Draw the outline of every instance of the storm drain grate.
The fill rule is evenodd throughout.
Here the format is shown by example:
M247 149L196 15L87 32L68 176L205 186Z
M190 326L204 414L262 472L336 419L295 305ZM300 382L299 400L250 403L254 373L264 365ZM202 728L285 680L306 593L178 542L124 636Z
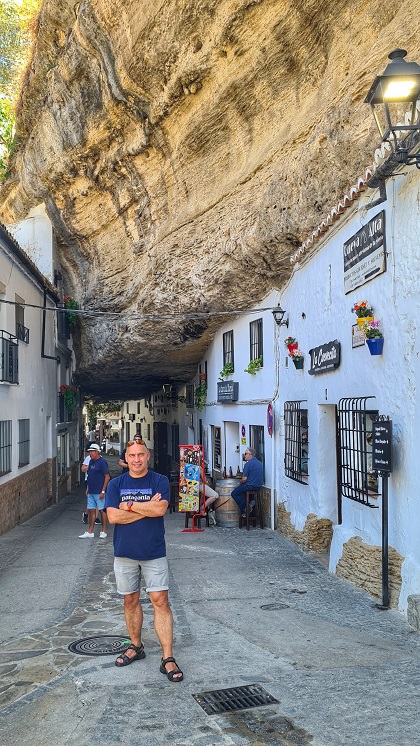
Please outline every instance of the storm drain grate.
M291 607L287 604L283 603L270 603L272 604L267 604L263 605L260 607L262 610L266 610L270 611L275 610L282 610L290 608Z
M204 709L207 714L217 714L278 703L278 701L267 692L264 688L256 684L206 692L192 695L199 705Z
M110 655L121 653L126 649L131 640L118 636L100 635L102 636L97 636L78 640L72 643L68 647L69 651L81 655L93 656Z

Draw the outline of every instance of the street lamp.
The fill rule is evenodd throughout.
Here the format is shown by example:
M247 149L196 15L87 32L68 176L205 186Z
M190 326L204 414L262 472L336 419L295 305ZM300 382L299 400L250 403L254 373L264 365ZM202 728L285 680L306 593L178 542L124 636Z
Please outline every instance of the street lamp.
M284 325L288 328L289 323L289 319L283 320L286 312L281 308L280 304L278 304L276 308L272 309L272 313L275 321L278 326Z
M390 62L382 75L376 77L364 102L369 103L382 140L389 143L392 149L392 153L396 161L405 165L415 165L420 169L420 151L419 147L420 125L420 119L417 105L420 95L420 66L415 62L406 62L404 58L407 54L406 50L396 49L389 54ZM406 112L407 104L411 104L410 111ZM416 145L417 152L409 153Z

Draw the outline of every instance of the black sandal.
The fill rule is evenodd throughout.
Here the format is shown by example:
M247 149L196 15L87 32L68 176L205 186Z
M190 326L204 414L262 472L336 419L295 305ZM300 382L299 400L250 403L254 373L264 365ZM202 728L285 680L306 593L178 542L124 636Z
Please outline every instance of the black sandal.
M137 660L145 658L146 656L144 649L144 645L137 646L133 644L130 644L123 653L118 656L115 662L116 667L121 667L126 666ZM132 657L127 656L126 652L131 649L136 651L136 655ZM122 662L118 662L118 658L122 660Z
M174 658L173 657L169 657L165 659L161 658L160 672L167 676L168 680L172 682L179 682L183 680L183 672L179 668ZM165 667L168 662L173 662L177 667L173 670L168 672ZM176 678L177 674L182 674Z

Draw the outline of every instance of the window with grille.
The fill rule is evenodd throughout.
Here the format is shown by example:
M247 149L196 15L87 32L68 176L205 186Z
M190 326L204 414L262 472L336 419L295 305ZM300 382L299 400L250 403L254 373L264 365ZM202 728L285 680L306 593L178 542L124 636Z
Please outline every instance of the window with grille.
M223 366L230 364L234 367L234 341L233 330L227 332L223 334Z
M0 330L0 381L11 383L19 383L19 378L18 374L19 370L18 361L18 342L16 337L3 330Z
M367 409L367 400L375 397L341 398L338 407L339 478L341 495L375 509L378 505L370 501L377 498L379 494L377 473L372 469L372 424L378 415L378 410Z
M262 318L261 318L254 321L250 322L250 360L256 360L263 357L263 353Z
M186 387L186 404L187 408L193 408L194 406L194 385L192 384L187 384Z
M296 481L306 484L308 480L308 410L301 407L301 401L286 401L284 405L285 445L285 454L284 458L285 472L286 476Z
M18 463L19 467L29 464L30 460L30 419L23 419L18 421L19 434L18 449L18 457L19 461Z
M0 476L5 474L11 472L12 444L12 421L0 421Z

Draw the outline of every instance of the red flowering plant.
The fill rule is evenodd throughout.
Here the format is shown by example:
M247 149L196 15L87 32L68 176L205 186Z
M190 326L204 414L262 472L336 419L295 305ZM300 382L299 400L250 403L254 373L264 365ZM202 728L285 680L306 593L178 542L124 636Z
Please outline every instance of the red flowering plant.
M69 309L78 310L79 306L73 297L68 295L69 296L64 296L63 302L64 308ZM77 314L70 311L68 314L67 313L70 326L75 327L77 323Z
M373 307L369 306L366 300L356 303L355 303L351 311L354 312L358 318L362 318L369 317L373 316Z
M78 392L76 388L67 384L62 384L59 390L62 395L63 393L65 407L68 412L71 412L77 404L78 400Z

